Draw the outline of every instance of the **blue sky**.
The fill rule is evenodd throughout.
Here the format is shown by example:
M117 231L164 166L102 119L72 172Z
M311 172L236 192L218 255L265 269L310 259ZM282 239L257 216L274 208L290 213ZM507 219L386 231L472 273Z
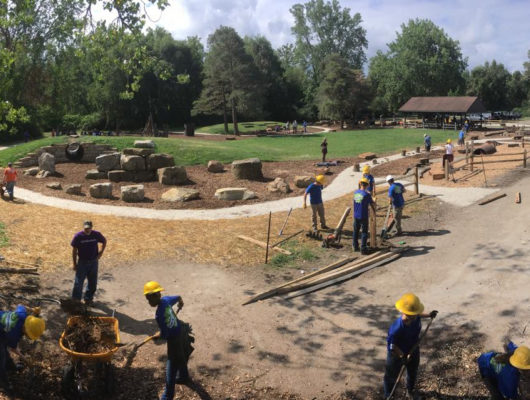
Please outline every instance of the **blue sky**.
M394 40L401 24L413 18L427 18L445 30L448 35L459 42L464 56L468 58L469 69L494 59L504 64L511 72L523 69L523 62L528 61L527 53L530 48L530 2L526 0L437 0L341 0L341 5L361 14L369 43L367 53L368 59L379 50L386 51L386 44ZM242 36L261 34L268 38L275 48L293 41L290 29L294 21L289 11L291 5L305 1L280 0L170 0L171 6L162 13L149 7L150 18L157 20L156 24L170 31L177 40L196 35L205 43L208 35L221 25L233 26Z

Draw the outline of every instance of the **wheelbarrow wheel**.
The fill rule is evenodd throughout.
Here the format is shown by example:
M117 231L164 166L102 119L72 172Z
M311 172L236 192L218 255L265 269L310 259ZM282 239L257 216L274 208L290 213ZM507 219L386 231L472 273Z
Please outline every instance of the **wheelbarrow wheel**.
M61 388L63 396L67 399L76 399L78 394L75 382L75 370L73 364L68 364L63 368L63 372L61 384Z

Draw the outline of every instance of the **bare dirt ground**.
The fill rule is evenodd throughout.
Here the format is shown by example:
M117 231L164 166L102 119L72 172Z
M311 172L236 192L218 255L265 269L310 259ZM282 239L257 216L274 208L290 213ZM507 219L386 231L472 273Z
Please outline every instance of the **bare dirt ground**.
M186 167L188 178L188 183L179 187L196 189L200 191L200 199L181 203L171 203L160 201L161 195L172 187L153 182L142 183L145 189L145 201L140 203L131 203L123 202L120 198L120 187L136 183L130 182L113 183L113 199L94 199L89 194L89 186L95 183L109 182L105 179L99 180L85 180L86 170L95 169L95 163L64 163L56 165L57 175L41 179L21 174L17 183L21 187L39 192L46 195L98 204L116 205L164 209L206 209L228 207L243 204L249 204L302 195L305 190L294 186L294 176L301 175L313 176L317 173L323 173L323 168L315 166L317 161L312 161L280 162L263 163L263 171L264 179L260 181L241 180L235 179L230 171L230 164L225 165L225 173L211 173L207 171L207 167L202 165ZM217 200L214 196L216 190L225 187L244 187L256 193L257 199L242 201L227 201ZM292 190L290 194L272 193L267 190L267 184L277 177L282 177L288 182ZM328 168L327 175L327 183L332 182L333 178L344 169L359 161L359 158L346 158L337 166ZM82 184L82 196L65 194L64 186L75 183ZM58 182L62 184L63 190L55 190L45 187L49 182Z
M246 267L190 264L178 259L154 258L149 261L124 263L109 269L102 260L96 310L109 315L116 309L124 342L139 339L156 331L153 312L142 295L142 286L148 280L158 280L166 289L166 293L183 295L185 306L179 317L192 324L196 339L196 349L190 362L191 375L198 384L194 391L180 386L176 392L181 399L381 399L381 383L384 367L386 330L398 315L392 304L405 292L411 291L419 295L428 310L435 309L440 311L422 347L422 360L419 384L424 399L486 399L486 393L478 377L475 361L480 352L492 349L500 350L509 338L519 344L529 344L530 278L528 241L530 178L527 171L518 171L505 178L505 190L509 196L487 205L457 209L433 200L423 215L404 220L404 236L393 240L405 241L412 249L401 258L390 264L370 271L350 281L293 300L273 299L247 306L240 305L249 296L300 275L299 268ZM118 395L114 398L153 398L163 388L164 346L150 343L140 349L129 369L123 368L124 354L116 356ZM59 369L66 361L56 348L58 336L64 327L65 317L55 304L43 308L49 327L43 342L53 356L47 355L45 368L22 373L17 378L19 399L56 398ZM41 277L42 293L56 296L69 294L72 283L71 270L62 270ZM523 204L513 204L514 191L522 191ZM30 384L44 381L37 395ZM324 258L312 265L324 264Z

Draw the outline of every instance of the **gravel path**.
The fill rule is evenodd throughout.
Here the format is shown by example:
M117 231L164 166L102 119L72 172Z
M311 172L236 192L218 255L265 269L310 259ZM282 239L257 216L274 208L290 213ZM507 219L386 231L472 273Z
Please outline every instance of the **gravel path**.
M252 204L218 209L192 210L162 210L134 207L99 205L48 196L22 188L16 188L16 197L28 202L81 212L126 217L166 220L207 220L230 219L262 215L266 214L270 211L275 212L287 211L291 208L301 208L303 204L302 196L288 198L256 204ZM498 190L496 189L468 188L451 188L420 185L420 192L429 195L439 195L441 200L453 205L462 207L467 206ZM350 194L361 178L362 173L353 171L353 166L341 172L323 192L324 202ZM403 158L400 153L390 156L377 159L379 164ZM361 163L361 167L370 163Z

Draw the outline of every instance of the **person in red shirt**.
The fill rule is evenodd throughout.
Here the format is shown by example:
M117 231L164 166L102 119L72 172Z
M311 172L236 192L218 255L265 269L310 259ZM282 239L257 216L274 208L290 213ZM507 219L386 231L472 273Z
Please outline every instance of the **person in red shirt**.
M17 171L13 167L11 162L9 162L8 167L4 170L3 183L5 186L9 196L9 200L13 200L14 196L14 187L16 182L17 176Z

